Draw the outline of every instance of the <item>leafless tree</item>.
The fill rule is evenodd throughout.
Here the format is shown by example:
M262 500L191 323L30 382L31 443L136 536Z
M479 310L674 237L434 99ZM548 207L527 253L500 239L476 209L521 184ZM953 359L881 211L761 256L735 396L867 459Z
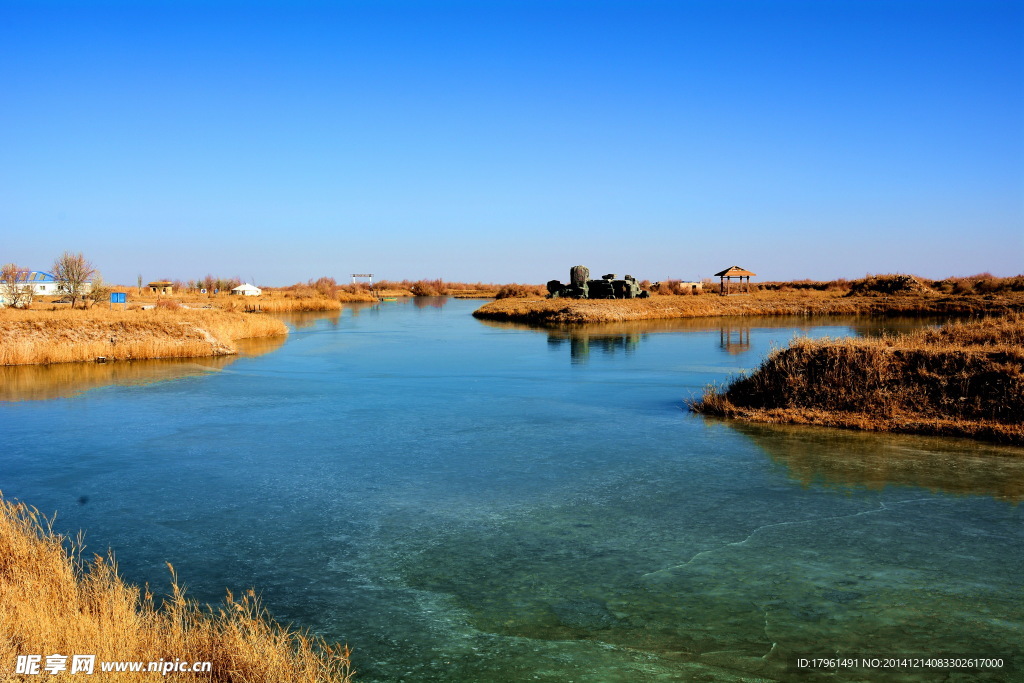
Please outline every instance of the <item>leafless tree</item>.
M88 300L90 309L94 305L108 298L112 290L112 286L104 281L99 271L95 271L88 293L82 297Z
M5 300L5 304L14 307L28 307L32 302L34 292L32 286L28 281L28 270L20 267L13 263L7 263L0 268L0 292Z
M90 280L96 272L92 263L86 259L81 252L74 254L66 251L55 260L51 270L60 291L71 298L71 308L74 308L77 300L84 297L88 292Z

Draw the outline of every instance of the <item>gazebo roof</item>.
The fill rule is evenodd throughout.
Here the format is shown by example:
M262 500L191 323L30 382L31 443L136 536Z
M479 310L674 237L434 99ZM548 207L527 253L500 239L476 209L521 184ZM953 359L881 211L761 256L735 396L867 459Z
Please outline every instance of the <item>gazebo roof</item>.
M757 274L734 265L720 272L713 274L717 277L748 277L755 276Z

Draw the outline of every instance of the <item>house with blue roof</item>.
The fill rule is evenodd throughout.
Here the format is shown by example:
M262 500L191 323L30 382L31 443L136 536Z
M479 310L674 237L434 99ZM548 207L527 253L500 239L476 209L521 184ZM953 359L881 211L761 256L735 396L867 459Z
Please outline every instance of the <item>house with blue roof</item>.
M27 285L31 287L33 296L54 296L62 294L58 283L52 274L44 271L26 271L19 271L16 284L24 286ZM83 288L84 292L88 292L91 288L91 282L85 282ZM0 285L5 285L8 283L4 280L0 280Z

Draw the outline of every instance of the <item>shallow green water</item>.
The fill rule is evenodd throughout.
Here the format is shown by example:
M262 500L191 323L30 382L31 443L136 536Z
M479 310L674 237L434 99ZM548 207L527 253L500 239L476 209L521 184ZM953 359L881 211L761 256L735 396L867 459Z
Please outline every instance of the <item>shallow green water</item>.
M800 333L833 336L876 333L879 325L849 320L730 319L545 331L479 322L468 315L480 302L419 300L348 309L335 316L294 316L289 340L227 363L136 366L109 387L92 377L71 397L45 392L0 404L0 490L58 515L62 530L86 529L92 550L114 548L127 579L165 586L169 560L197 598L214 601L230 589L258 587L275 616L353 645L360 681L947 680L949 671L809 670L796 668L800 657L917 655L1000 656L1007 669L953 672L952 680L1020 680L1024 634L1024 451L959 440L871 435L820 429L732 425L687 414L683 400L742 369L756 366L764 352ZM4 375L5 387L29 385L33 380Z

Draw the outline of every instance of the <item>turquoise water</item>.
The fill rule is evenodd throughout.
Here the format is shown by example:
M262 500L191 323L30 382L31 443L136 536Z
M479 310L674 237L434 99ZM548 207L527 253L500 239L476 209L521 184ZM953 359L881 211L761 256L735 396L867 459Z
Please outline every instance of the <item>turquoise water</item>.
M230 362L167 364L136 364L130 379L64 396L46 392L0 403L0 490L57 514L61 531L85 529L91 550L114 549L126 579L166 589L170 561L194 598L217 602L225 591L256 587L275 616L349 643L362 681L945 680L949 672L798 669L801 656L1001 656L1004 670L954 672L952 680L1019 680L1024 666L1024 451L961 440L863 434L822 429L733 425L688 414L683 403L709 383L725 381L798 333L835 336L876 333L878 325L839 320L707 320L548 331L480 322L469 315L480 301L415 300L346 309L341 314L292 316L293 332L284 344L263 345Z

